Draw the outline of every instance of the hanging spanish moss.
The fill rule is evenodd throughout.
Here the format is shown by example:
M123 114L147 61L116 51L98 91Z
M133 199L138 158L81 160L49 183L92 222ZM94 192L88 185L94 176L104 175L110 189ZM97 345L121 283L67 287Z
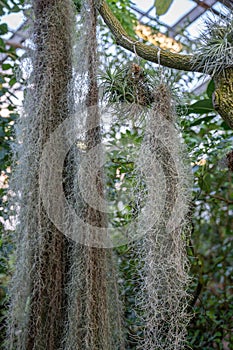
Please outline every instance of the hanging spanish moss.
M60 232L53 224L44 208L39 192L40 162L44 146L49 141L53 133L75 110L76 103L83 103L88 109L86 120L80 115L74 123L86 124L83 142L87 151L101 142L99 123L98 92L96 73L98 61L96 31L97 22L94 1L90 0L84 3L80 23L82 35L74 42L75 15L71 0L35 0L32 5L33 15L32 44L33 54L29 71L30 76L23 113L17 125L17 141L15 153L15 169L12 184L19 208L16 241L17 252L16 265L11 290L11 307L9 319L7 349L38 349L54 350L59 349L123 349L123 333L121 329L121 306L119 301L114 258L111 249L93 248L89 236L90 232L86 232L86 240L83 245L66 238L66 232ZM80 210L78 214L91 226L104 227L106 220L105 214L92 208L85 201L80 201L79 190L75 176L79 166L81 152L79 147L73 146L67 156L64 165L64 190L67 200ZM98 190L103 194L102 174L98 175ZM72 47L76 47L78 61L76 64ZM50 183L49 192L53 190L54 184ZM70 130L66 130L68 139Z
M144 236L139 246L139 256L142 285L138 293L138 312L143 324L144 334L143 339L139 342L138 349L167 349L184 349L186 328L189 317L187 313L188 296L187 289L189 280L188 271L188 264L186 250L187 238L187 223L185 218L188 211L189 201L188 189L190 177L187 166L183 160L184 150L179 133L175 126L176 120L174 109L174 103L169 89L165 84L161 84L155 90L154 97L155 103L148 113L145 133L136 167L136 171L145 182L146 200L146 205L139 221L138 230L144 230Z
M93 242L98 240L98 246L104 246L101 238L94 235L91 226L103 228L108 224L106 214L98 209L98 198L95 198L95 209L82 200L82 207L79 214L90 225L86 228L84 245L76 244L71 252L71 269L69 275L70 280L67 289L69 304L67 328L64 340L64 349L70 350L79 349L85 350L92 349L124 349L121 313L121 305L119 301L115 260L112 249L93 247ZM84 148L81 158L85 160L85 154L101 142L100 113L98 106L99 94L97 80L98 57L97 52L97 16L93 0L84 1L81 13L82 30L77 53L78 61L76 71L76 89L80 98L88 108L85 123L86 132L82 139L82 144ZM90 167L87 171L94 171L93 165L101 163L101 154L96 150L92 156ZM98 192L104 197L104 179L101 170L99 170L97 184ZM73 182L73 191L79 198L79 183ZM87 187L81 189L85 191L91 193L91 181L87 182ZM77 122L82 125L84 116L80 115Z
M29 70L30 75L24 107L24 111L17 124L17 142L15 148L15 168L12 183L12 187L16 195L14 199L19 207L18 221L16 229L16 264L14 276L11 285L11 307L9 319L7 349L25 350L42 349L52 350L60 348L64 322L67 316L65 310L66 301L64 288L68 266L67 257L68 241L62 233L52 224L43 208L39 193L39 164L43 146L57 126L68 117L70 109L69 93L72 74L72 37L74 18L71 0L35 0L32 4L33 23L32 36L32 55Z
M108 228L108 217L101 205L101 199L105 198L104 156L97 146L102 143L101 116L99 105L99 89L97 80L98 60L97 27L97 15L94 0L82 1L80 19L77 25L78 34L74 34L76 20L71 0L34 0L32 4L33 22L29 78L24 110L17 125L17 142L15 148L15 169L12 181L16 202L19 209L16 239L16 265L11 287L11 303L6 350L36 350L41 349L88 350L92 349L115 350L125 350L122 310L118 289L117 262L111 247L105 248L105 236L98 235L98 231ZM155 90L139 65L132 63L115 83L120 88L108 91L111 102L126 102L137 109L129 108L126 115L120 115L124 109L116 116L117 122L127 119L132 127L131 113L136 113L135 121L140 114L146 123L144 136L138 157L134 157L135 165L134 174L138 181L134 191L137 214L132 219L137 230L129 233L130 240L143 237L139 244L133 245L141 262L138 267L142 284L138 297L138 307L143 326L144 336L138 347L145 350L156 349L183 349L187 320L187 303L188 265L186 255L186 225L185 216L188 210L189 198L187 194L188 180L188 171L182 157L183 148L176 125L173 101L169 89L162 83ZM84 230L78 227L77 237L84 237L82 242L70 240L68 232L60 232L51 221L40 196L40 163L45 145L52 140L53 133L77 110L78 104L85 108L86 114L79 112L70 128L86 125L79 133L79 138L69 151L64 162L63 177L63 187L66 199L86 225ZM86 182L79 183L77 174L85 163ZM48 173L48 194L54 190L53 176ZM92 171L96 171L95 185L98 195L93 194ZM65 136L69 139L71 131L64 128ZM97 170L92 167L100 165Z

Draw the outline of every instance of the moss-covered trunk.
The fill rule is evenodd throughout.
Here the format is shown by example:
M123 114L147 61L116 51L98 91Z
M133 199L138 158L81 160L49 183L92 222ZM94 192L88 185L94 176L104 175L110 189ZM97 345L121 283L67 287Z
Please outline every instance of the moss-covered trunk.
M34 48L31 60L32 66L25 102L25 112L20 119L19 124L17 163L15 175L15 187L18 195L17 199L20 209L17 230L17 257L16 270L12 285L12 302L7 349L28 350L35 350L42 349L51 350L60 349L66 317L66 301L65 292L66 274L69 264L67 251L69 244L65 236L53 225L44 209L40 196L39 185L40 158L45 144L54 130L69 116L69 87L72 75L71 59L72 49L72 4L70 0L33 0L33 15L34 19L32 37Z
M213 103L214 107L216 110L221 116L229 126L232 130L233 128L233 68L229 68L214 77L215 89L215 91L213 95Z
M34 33L34 40L36 47L34 62L34 73L35 95L34 108L38 110L39 142L43 145L49 138L51 134L69 115L69 84L72 76L71 71L71 51L70 0L35 0L33 5L35 18ZM34 250L32 276L30 314L28 329L28 338L26 348L29 350L43 348L47 350L54 350L60 348L64 325L66 319L65 308L65 276L68 266L67 255L68 242L63 233L59 232L51 222L43 208L40 202L38 216L38 227L42 240Z

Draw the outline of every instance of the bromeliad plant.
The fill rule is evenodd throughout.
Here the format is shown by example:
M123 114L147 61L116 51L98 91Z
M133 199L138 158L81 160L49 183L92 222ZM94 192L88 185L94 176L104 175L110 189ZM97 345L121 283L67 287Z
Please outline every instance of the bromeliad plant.
M233 14L219 15L218 17L208 18L206 22L206 29L202 33L200 39L201 44L195 55L193 60L195 68L213 76L219 74L223 72L227 69L233 67Z
M153 94L153 82L151 77L147 75L140 66L133 62L121 67L117 67L112 71L110 68L106 69L106 73L101 75L100 78L102 81L103 91L103 95L106 100L110 103L114 103L123 102L133 104L137 104L141 106L147 107L152 103L154 99Z

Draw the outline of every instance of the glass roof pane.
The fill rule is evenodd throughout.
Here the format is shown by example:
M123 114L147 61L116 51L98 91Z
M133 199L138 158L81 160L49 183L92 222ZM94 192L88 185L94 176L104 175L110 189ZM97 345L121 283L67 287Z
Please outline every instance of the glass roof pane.
M18 12L20 13L12 13L9 15L2 16L1 21L1 22L5 23L9 24L8 25L11 30L17 30L23 22L25 18L22 12Z
M228 8L218 1L213 7L214 9L222 13L230 13L230 9Z
M178 20L184 16L191 10L195 7L196 7L196 4L191 0L174 0L171 6L166 14L162 16L160 16L161 21L162 21L170 26L173 26Z
M216 21L217 15L215 14L210 10L209 10L204 13L196 20L192 23L186 27L186 31L185 32L189 34L187 35L190 35L191 40L199 37L201 32L205 26L205 24L208 19L212 19ZM216 10L220 13L226 14L231 12L230 11L230 10L224 6L224 5L219 2L218 2L212 7Z
M173 2L167 13L164 15L159 17L160 20L167 25L170 26L174 25L179 19L185 15L197 5L191 0L173 0ZM135 0L133 1L136 6L137 7L145 12L149 10L152 6L153 7L149 13L152 17L156 17L156 10L154 6L153 8L154 2L154 0Z
M188 26L186 28L186 32L190 37L191 40L194 39L198 38L200 35L201 31L203 31L203 28L205 25L206 14L203 15L198 18L198 19L193 22Z
M154 4L154 0L134 0L132 1L134 5L140 9L142 9L144 12L150 9Z

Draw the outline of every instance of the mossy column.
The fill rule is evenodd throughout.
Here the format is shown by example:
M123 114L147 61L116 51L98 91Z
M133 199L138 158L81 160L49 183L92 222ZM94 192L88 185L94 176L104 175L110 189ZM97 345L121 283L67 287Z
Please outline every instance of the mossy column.
M17 162L13 180L19 211L16 234L17 257L15 274L12 281L11 298L12 303L9 320L9 337L6 349L29 350L37 350L42 349L51 350L60 349L66 317L66 299L65 294L66 274L69 264L67 252L69 244L63 233L59 232L50 220L44 209L40 196L39 185L40 158L45 144L54 130L69 116L70 110L69 96L70 84L72 76L72 30L74 18L71 0L33 0L32 5L33 26L32 31L32 55L29 59L30 65L28 84L24 106L24 111L18 123L17 150Z

